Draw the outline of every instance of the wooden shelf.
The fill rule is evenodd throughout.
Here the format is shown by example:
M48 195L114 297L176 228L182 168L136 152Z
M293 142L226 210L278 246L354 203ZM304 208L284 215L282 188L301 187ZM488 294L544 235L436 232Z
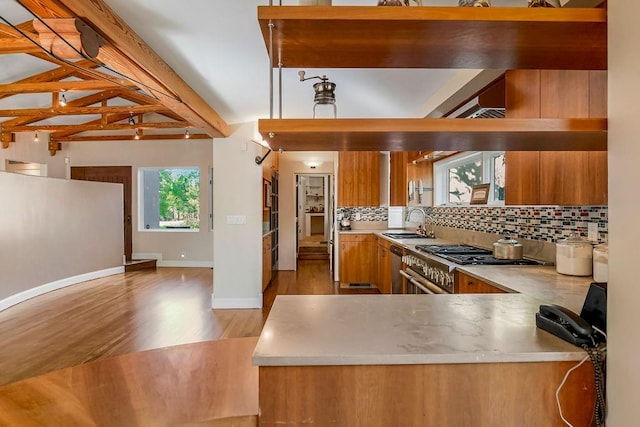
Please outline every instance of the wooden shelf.
M599 118L559 119L479 119L429 118L425 119L260 119L258 125L260 134L274 150L297 151L416 151L443 150L466 151L473 150L542 151L607 151L607 119Z
M269 51L269 20L274 24L274 68L280 62L287 68L403 68L536 69L570 69L603 70L607 68L607 12L605 8L523 8L420 7L333 6L258 6L258 17L266 46Z

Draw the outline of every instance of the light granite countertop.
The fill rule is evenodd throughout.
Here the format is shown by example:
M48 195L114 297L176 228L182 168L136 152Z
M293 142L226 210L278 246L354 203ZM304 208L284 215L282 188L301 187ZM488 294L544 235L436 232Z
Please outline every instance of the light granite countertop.
M277 296L253 355L253 364L260 366L392 364L495 363L581 360L585 351L535 327L535 314L542 303L553 303L565 306L579 313L592 278L567 276L556 273L554 266L457 266L458 270L510 292L506 294L378 295ZM410 249L416 244L452 242L439 239L388 239ZM347 233L373 233L380 236L384 233L408 230L355 230Z

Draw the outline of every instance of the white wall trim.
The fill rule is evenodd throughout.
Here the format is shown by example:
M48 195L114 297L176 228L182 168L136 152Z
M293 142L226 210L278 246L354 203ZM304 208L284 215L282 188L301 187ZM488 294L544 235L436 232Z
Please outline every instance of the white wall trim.
M200 267L213 268L213 261L191 261L171 260L163 261L161 260L157 262L157 267Z
M259 295L253 298L216 298L214 293L212 296L212 309L251 309L262 308L263 297L261 292Z
M160 261L162 261L163 258L162 253L132 253L132 259L137 260L150 259L154 259Z
M34 297L75 284L95 279L117 274L124 273L124 266L120 266L82 274L62 279L29 289L0 300L0 311L27 300Z

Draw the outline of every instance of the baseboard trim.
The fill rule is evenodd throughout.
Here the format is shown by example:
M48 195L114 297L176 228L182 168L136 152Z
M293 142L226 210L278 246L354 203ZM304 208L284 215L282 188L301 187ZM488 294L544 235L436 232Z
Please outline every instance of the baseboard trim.
M133 259L153 259L157 260L156 267L176 267L213 268L213 261L201 261L179 260L163 260L163 256L162 253L133 253L132 256Z
M27 300L40 295L79 283L95 279L122 273L124 273L124 266L120 266L82 274L62 279L32 288L10 296L0 301L0 311Z
M172 261L157 261L157 267L200 267L213 268L213 261Z
M214 293L212 295L212 309L256 309L262 308L262 292L257 297L253 298L216 298Z

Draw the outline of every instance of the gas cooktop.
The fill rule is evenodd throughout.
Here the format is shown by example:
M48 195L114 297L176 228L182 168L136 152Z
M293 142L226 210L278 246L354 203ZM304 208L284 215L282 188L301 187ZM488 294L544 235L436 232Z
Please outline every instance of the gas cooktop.
M476 247L468 245L416 245L416 249L425 252L433 254L441 255L458 254L491 254L492 252L486 249Z
M526 259L499 259L492 256L492 251L485 249L467 245L416 245L416 249L435 255L452 262L463 265L539 265L540 263L534 260Z

